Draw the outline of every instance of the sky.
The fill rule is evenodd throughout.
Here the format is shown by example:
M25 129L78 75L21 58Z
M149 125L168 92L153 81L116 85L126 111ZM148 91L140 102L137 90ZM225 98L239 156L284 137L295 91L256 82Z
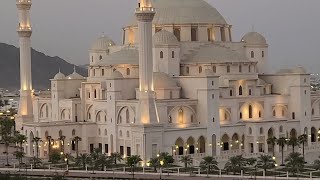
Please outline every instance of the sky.
M320 72L320 56L316 53L320 51L320 13L319 9L320 5L320 0L206 0L213 6L223 15L229 24L233 25L232 35L234 41L240 41L241 37L247 32L254 30L265 36L269 45L269 58L270 64L273 70L289 67L299 66L303 66L310 72ZM77 64L87 64L89 61L88 50L95 39L103 33L118 43L121 41L122 29L132 18L136 4L136 0L33 0L31 19L33 25L32 46L37 50L51 56L59 56L72 63ZM16 29L18 23L17 12L14 0L1 0L0 5L0 42L11 44L17 46L18 40Z

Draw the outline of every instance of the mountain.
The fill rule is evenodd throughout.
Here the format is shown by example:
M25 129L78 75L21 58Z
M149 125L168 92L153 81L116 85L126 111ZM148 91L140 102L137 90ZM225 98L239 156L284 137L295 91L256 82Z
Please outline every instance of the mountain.
M69 63L66 61L58 57L51 57L44 54L33 49L32 50L32 67L33 89L45 89L50 88L50 81L58 71L60 67L62 73L67 75L72 73L74 69L74 65ZM19 48L8 44L0 43L0 88L13 89L20 89L20 73L19 66L20 68L19 52ZM84 68L76 66L76 71L83 76L87 76L87 70Z

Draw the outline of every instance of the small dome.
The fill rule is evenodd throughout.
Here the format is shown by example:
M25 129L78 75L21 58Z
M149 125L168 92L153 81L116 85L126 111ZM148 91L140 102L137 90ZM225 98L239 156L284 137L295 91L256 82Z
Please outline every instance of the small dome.
M179 43L177 39L174 34L166 30L162 30L158 32L153 36L153 42L155 46L160 45L179 45Z
M54 76L54 80L61 80L66 78L66 76L62 73L60 71Z
M108 50L110 46L114 46L115 45L114 41L113 41L109 38L106 36L103 35L100 37L92 44L91 49L92 50L98 50L103 51Z
M74 72L68 76L67 75L67 79L75 79L80 80L78 79L83 79L85 78L76 72Z
M245 42L246 44L255 45L266 45L267 43L266 39L259 33L255 32L250 32L243 36L243 37L241 41L241 42Z
M115 71L111 74L110 78L112 79L116 79L123 78L123 74L122 76L121 72L117 71Z
M154 87L156 89L163 89L174 88L178 88L177 84L176 83L173 79L173 78L168 75L169 74L159 72L155 72L153 73Z

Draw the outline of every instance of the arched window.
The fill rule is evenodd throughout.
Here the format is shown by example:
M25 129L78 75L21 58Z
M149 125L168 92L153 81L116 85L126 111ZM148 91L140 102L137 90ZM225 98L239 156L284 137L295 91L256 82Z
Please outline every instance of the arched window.
M252 95L252 91L253 90L249 89L249 95Z
M119 136L122 137L122 131L120 130L119 132Z
M242 67L243 66L239 65L239 70L240 74L242 71Z
M262 126L260 129L260 134L264 134L262 133L264 132Z
M228 65L227 68L227 73L230 73L230 65Z
M243 90L242 86L239 86L239 95L242 96L243 94Z
M102 55L100 55L99 58L99 60L102 60Z
M172 123L172 117L170 115L169 117L168 120L169 118L168 122L171 123Z
M216 66L213 66L213 72L216 73Z
M314 109L312 109L312 115L314 115Z
M233 91L231 89L229 93L231 93L228 95L233 96Z
M130 68L127 68L126 70L126 74L129 76L131 73Z
M295 119L295 112L292 112L292 119Z
M101 129L99 127L98 132L99 137L101 134Z
M93 56L91 56L91 62L93 62Z
M285 115L285 111L283 107L282 112L282 117L286 116Z
M194 123L194 116L192 114L190 118L191 119L191 123Z
M265 52L263 50L262 52L262 58L266 57L265 56Z
M162 50L160 53L160 58L163 59L164 58L164 54Z
M176 52L172 51L172 58L175 58L175 53Z
M88 119L91 120L91 113L88 114Z
M72 136L75 136L76 134L76 130L74 128L72 131Z
M173 94L171 90L170 92L170 99L174 98L173 97Z
M263 117L262 116L262 114L260 110L259 112L259 118Z
M104 76L104 69L101 70L101 75Z
M127 132L127 136L129 139L130 135L129 131L127 131Z
M274 109L273 111L273 115L275 118L276 114L276 111Z
M126 113L126 123L130 123L129 118L130 118L129 114L129 110L127 108Z
M249 135L253 134L252 133L252 129L253 128L249 127Z
M199 73L202 73L202 66L199 66Z
M189 72L189 67L186 67L186 73L189 74L190 70Z
M191 41L197 41L198 39L197 40L198 32L198 28L196 27L192 27L191 30Z
M255 54L254 56L254 51L251 51L251 58L254 58Z
M242 119L243 118L242 113L241 111L240 113L240 119Z
M215 122L215 118L214 117L212 118L213 122Z
M97 98L97 90L95 88L94 93L94 98Z
M108 135L107 130L106 128L104 134L106 137Z
M252 110L253 112L252 105L249 105L249 118L253 118L253 113Z
M248 71L251 72L251 65L248 66Z
M281 133L283 133L283 126L280 126L279 131Z

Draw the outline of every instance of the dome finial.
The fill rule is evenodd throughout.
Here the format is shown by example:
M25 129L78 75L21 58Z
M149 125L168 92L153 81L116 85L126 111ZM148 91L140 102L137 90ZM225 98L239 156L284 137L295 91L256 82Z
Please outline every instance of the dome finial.
M76 66L74 64L74 73L76 73Z
M103 31L101 37L105 37L105 33Z

